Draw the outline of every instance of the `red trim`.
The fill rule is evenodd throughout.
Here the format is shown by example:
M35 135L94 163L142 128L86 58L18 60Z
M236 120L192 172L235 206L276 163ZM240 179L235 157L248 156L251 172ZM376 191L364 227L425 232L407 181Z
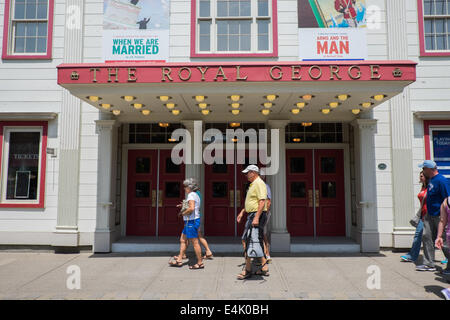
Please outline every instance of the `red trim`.
M48 60L52 58L52 49L53 31L54 9L54 0L49 0L48 5L48 19L47 42L47 49L46 54L24 55L12 54L8 54L9 33L10 21L10 10L11 4L14 0L5 0L5 6L4 23L3 34L2 55L2 59L19 60L34 60L39 59L44 60Z
M272 0L272 40L273 47L271 53L229 53L231 54L223 53L196 53L196 19L197 21L196 12L196 4L197 0L191 0L191 23L190 48L190 57L196 58L201 57L224 58L254 57L278 57L278 40L277 5L277 0Z
M426 160L431 160L431 152L430 139L429 132L430 126L446 126L450 127L450 120L425 120L424 123L424 132L425 152Z
M423 0L417 0L418 15L419 29L419 36L420 52L420 56L450 56L450 51L434 52L436 51L426 51L425 42L424 21L424 17Z
M44 208L45 192L46 163L47 134L48 130L48 122L42 121L22 121L18 122L12 121L6 121L4 122L0 122L0 164L2 163L1 158L2 160L3 131L5 126L13 126L17 127L21 126L25 127L38 126L42 127L42 137L41 160L40 177L39 198L39 202L34 204L26 203L21 204L19 203L0 203L0 208ZM1 171L2 167L0 165L0 178L1 176Z
M58 84L63 85L130 83L180 83L209 82L265 82L306 81L403 81L412 82L416 80L416 63L412 61L317 61L271 62L265 61L263 62L226 62L174 63L131 63L127 62L119 63L79 64L62 64L58 66ZM133 68L133 80L129 81L129 68ZM393 76L396 69L401 70L401 75L397 77ZM331 74L339 67L339 78ZM72 72L78 73L78 80L72 79ZM108 78L109 73L115 73L117 67L117 82L115 74ZM361 73L360 77L354 78L359 69ZM96 82L94 82L94 72L95 68ZM206 70L203 76L200 70ZM170 72L170 77L166 74ZM372 77L372 68L374 72Z

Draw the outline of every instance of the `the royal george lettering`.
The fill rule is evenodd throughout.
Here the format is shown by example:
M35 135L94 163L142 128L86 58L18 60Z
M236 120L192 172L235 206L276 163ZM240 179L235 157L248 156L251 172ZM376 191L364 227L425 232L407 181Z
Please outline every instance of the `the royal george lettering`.
M149 55L151 54L155 55L159 53L159 43L158 39L146 39L138 38L136 39L113 39L112 54L115 55L140 55L145 54Z
M393 74L391 71L387 72L379 65L368 65L277 65L260 67L244 66L194 66L132 67L118 67L90 68L90 82L95 83L118 82L140 82L144 83L153 82L199 82L268 81L341 81L366 80L371 81L382 80L385 75ZM68 70L72 72L79 70Z

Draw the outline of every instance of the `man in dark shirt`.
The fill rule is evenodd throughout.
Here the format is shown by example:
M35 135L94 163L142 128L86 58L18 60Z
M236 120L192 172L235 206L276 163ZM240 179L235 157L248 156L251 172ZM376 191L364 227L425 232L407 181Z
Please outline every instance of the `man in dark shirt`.
M434 262L435 256L435 248L434 244L437 237L439 221L440 221L440 208L443 201L450 196L450 186L446 178L438 172L436 163L431 160L427 160L418 166L423 169L424 176L430 179L427 190L427 213L424 218L423 247L423 256L424 254L423 264L416 267L416 271L436 271ZM446 245L443 251L448 260L450 254Z

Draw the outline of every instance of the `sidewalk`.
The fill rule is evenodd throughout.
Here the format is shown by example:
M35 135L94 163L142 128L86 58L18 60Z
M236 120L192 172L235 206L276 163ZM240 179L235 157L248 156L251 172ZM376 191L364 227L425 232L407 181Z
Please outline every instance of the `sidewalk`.
M350 254L343 256L337 254L297 255L274 256L269 277L255 276L245 281L236 280L236 276L240 271L243 258L236 254L215 256L214 260L205 261L205 270L189 270L187 264L181 268L168 267L169 254L93 254L89 252L83 252L79 254L56 254L49 252L0 251L0 299L206 299L444 299L439 291L450 285L436 272L415 272L414 264L400 262L400 254L385 250L376 255L360 254ZM66 284L69 275L65 272L70 265L79 266L81 271L81 290L68 290ZM374 265L380 268L381 288L372 290L367 289L367 280L371 275L367 273L367 268ZM436 258L440 261L443 257L442 253L437 251ZM195 264L190 253L191 260L188 264Z

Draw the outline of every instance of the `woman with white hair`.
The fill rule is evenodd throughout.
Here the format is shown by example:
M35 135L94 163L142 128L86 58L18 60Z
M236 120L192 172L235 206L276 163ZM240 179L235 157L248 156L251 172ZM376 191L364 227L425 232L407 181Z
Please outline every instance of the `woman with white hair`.
M183 266L182 258L184 257L188 244L189 239L193 243L194 249L197 259L197 263L189 268L194 270L199 269L203 269L204 267L201 254L201 249L199 241L200 213L200 197L197 192L199 189L196 179L190 178L184 181L183 184L185 189L186 199L188 206L181 213L185 222L181 237L180 238L180 250L179 254L176 258L176 260L169 262L170 266L177 267ZM180 207L183 205L177 205Z

